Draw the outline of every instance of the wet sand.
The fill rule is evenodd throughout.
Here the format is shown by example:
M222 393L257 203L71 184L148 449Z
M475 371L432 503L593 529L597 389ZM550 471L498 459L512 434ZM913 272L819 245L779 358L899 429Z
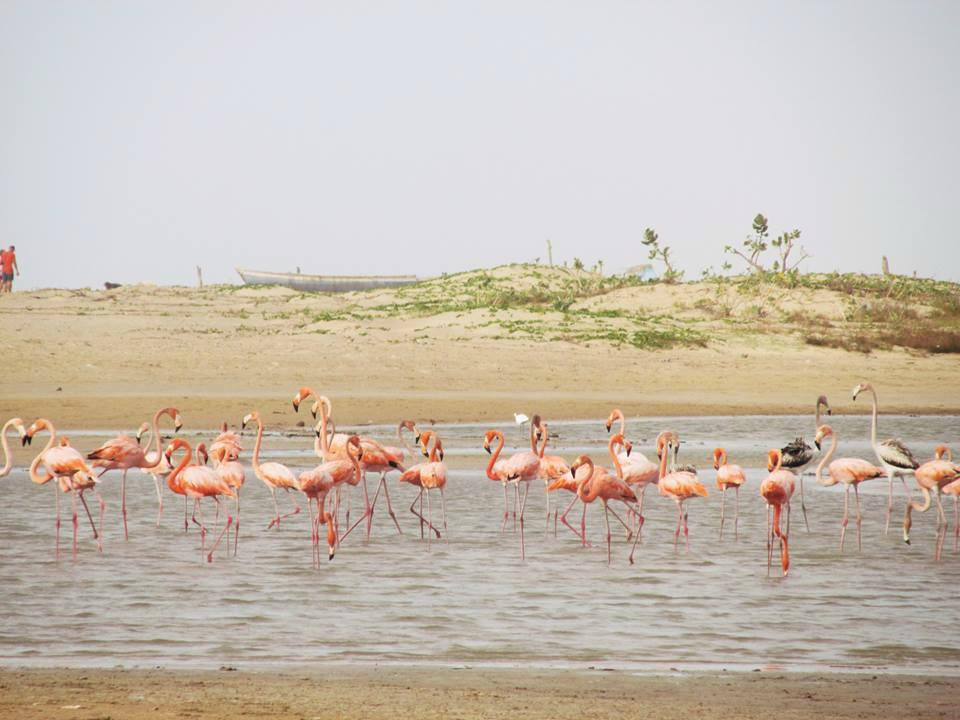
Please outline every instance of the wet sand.
M654 718L779 719L808 718L958 718L957 694L960 678L835 673L805 674L774 671L687 673L664 676L636 676L625 672L413 667L314 667L284 672L86 669L0 669L0 717L27 720L43 718L203 718L213 720L244 718L470 718Z

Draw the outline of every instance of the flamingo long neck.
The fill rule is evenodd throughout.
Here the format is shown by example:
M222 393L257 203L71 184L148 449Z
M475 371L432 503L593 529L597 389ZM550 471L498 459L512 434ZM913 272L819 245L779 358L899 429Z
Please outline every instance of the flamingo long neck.
M0 469L0 477L4 476L9 473L12 467L12 457L6 436L9 429L14 423L12 419L6 422L0 432L0 441L4 454L5 463L2 469Z
M357 452L356 456L348 448L347 454L354 467L355 476L358 484L362 481L362 469L359 457L362 452L361 448L356 448Z
M665 443L661 453L659 473L659 480L661 480L666 476L667 472L667 468L668 456L670 452L669 444Z
M770 472L775 472L781 469L782 463L782 454L778 452L776 455L777 460L775 467Z
M615 413L619 420L620 424L620 428L619 433L625 437L625 416L621 410L617 409Z
M815 427L818 428L821 426L821 406L822 404L819 397L816 404L815 417Z
M439 462L439 451L442 447L440 440L438 436L434 435L434 439L433 444L428 460L431 462Z
M541 444L538 451L535 447L534 453L538 455L538 457L542 459L544 456L547 444L547 434L544 430L544 435L541 441Z
M402 431L406 426L403 421L398 425L397 434L398 438L403 446L411 455L416 456L416 450L410 446L403 435Z
M823 456L816 469L815 475L816 482L822 484L822 473L823 469L830 461L837 449L837 437L835 432L831 432L831 444L827 453Z
M320 405L321 419L321 458L325 460L329 459L330 447L330 441L327 435L327 429L328 417L327 404L328 400L325 396L321 396L318 400Z
M50 433L50 437L45 447L32 462L29 471L30 477L32 481L38 484L43 484L52 479L52 475L40 476L36 471L42 461L44 454L54 445L56 438L56 428L48 421L44 420L45 426Z
M616 474L619 479L623 479L623 473L621 464L614 449L616 437L611 437L608 443L608 451L611 457Z
M871 385L870 390L872 397L872 413L871 436L871 444L875 449L877 445L878 415L878 401L876 392Z
M531 450L534 454L538 454L538 449L536 443L536 439L534 429L534 424L531 420L530 425L530 442Z
M595 467L592 459L588 458L583 464L590 466L590 471L584 479L578 482L577 489L577 494L584 503L589 503L595 500L599 493L599 483L587 491L586 487L595 472Z
M167 483L170 490L178 494L184 494L184 489L181 474L189 463L191 458L192 452L189 445L183 445L185 452L183 457L179 464L172 470L167 479Z
M152 421L153 440L155 444L156 457L160 458L162 452L159 428L159 419L164 410L165 409L160 409L155 414Z
M497 435L499 442L496 448L491 455L486 470L488 478L492 480L499 480L500 478L496 477L493 472L493 468L504 446L505 441L502 433L497 432Z
M256 419L258 426L258 431L252 458L252 463L255 473L259 475L260 471L259 453L261 448L263 432L263 424L259 416Z

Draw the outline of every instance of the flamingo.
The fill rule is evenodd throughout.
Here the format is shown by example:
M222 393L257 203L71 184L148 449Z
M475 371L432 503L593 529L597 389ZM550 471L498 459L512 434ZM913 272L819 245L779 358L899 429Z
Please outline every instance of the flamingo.
M540 474L544 481L546 500L546 529L549 529L550 511L550 485L557 480L569 475L572 481L569 464L559 455L545 455L549 434L547 422L540 421L538 414L534 419L538 424L542 440L540 447L536 452L539 458ZM557 511L554 511L554 528L556 532Z
M425 452L428 441L432 439L433 445L430 451L427 462L416 464L400 475L400 481L409 483L420 488L418 495L411 504L410 511L421 520L421 528L424 522L429 529L434 531L439 539L441 535L438 529L433 526L430 499L430 490L437 489L440 493L443 524L445 532L447 527L445 515L445 503L443 490L447 480L447 467L443 460L443 453L442 442L438 435L432 431L424 431L420 437ZM422 516L422 498L425 493L427 500L427 519ZM421 513L416 512L413 507L421 500ZM428 550L430 546L430 533L427 537Z
M266 484L272 495L275 508L275 515L268 525L267 530L275 525L279 528L281 519L297 514L302 510L294 498L293 502L294 510L281 516L279 510L276 494L277 488L284 489L288 494L290 490L299 490L297 479L288 467L280 463L274 462L260 463L259 458L263 434L263 424L258 412L254 411L245 416L242 421L241 429L245 429L246 424L256 421L258 428L257 437L253 453L252 464L256 476Z
M242 464L236 460L217 460L215 456L213 469L216 474L233 489L236 495L236 516L233 523L234 533L234 555L237 555L240 523L240 491L245 481L245 471ZM200 443L196 448L199 464L206 465L208 458L208 454L204 444ZM222 458L232 457L233 453L229 447L221 446L218 455ZM229 546L229 534L227 540Z
M609 504L610 500L618 500L625 503L636 503L638 498L630 488L620 477L612 476L602 468L598 471L589 455L580 455L571 467L571 472L575 473L577 468L583 465L588 465L590 470L587 476L578 483L577 492L578 497L584 505L584 516L587 505L599 498L603 504L608 552L608 566L611 562L612 550L612 534L610 529L609 516L610 511ZM609 449L614 462L614 466L620 475L619 464L613 449L615 442L622 445L623 441L622 434L610 438ZM585 538L585 524L581 525L582 534Z
M727 462L727 451L723 448L718 447L713 450L714 467L717 472L716 485L721 491L721 504L720 527L719 536L722 541L724 521L724 503L726 490L731 487L735 489L736 499L735 526L735 540L738 539L739 497L739 488L746 480L744 472L741 467Z
M234 432L228 429L228 424L224 421L221 426L221 431L215 440L211 443L209 451L209 457L212 458L217 466L227 462L238 460L242 447L239 436Z
M74 484L74 476L80 472L85 484L98 481L80 453L74 448L67 446L54 447L57 440L56 429L50 420L39 418L27 429L22 438L23 446L31 444L33 436L41 430L45 429L51 434L46 446L33 460L29 469L30 479L37 484L44 484L53 479L58 480L55 486L56 506L56 553L59 558L60 509L59 500L61 480L68 490L73 491L73 558L77 556L77 500L79 493ZM42 476L36 471L42 462L48 475ZM94 527L94 537L100 542L100 535ZM87 503L80 497L85 507Z
M862 520L858 488L861 482L875 478L882 477L887 473L884 469L859 458L840 458L831 462L830 461L836 451L838 439L834 430L828 425L823 425L818 428L814 443L820 451L822 441L827 437L832 437L830 449L822 458L816 469L816 479L819 484L827 486L843 483L845 487L844 506L844 513L841 525L840 550L842 553L849 512L849 490L852 485L854 489L857 513L856 521L858 545L858 551L862 551L861 532ZM822 479L823 467L828 464L829 478Z
M905 543L910 544L909 531L912 525L912 509L923 513L931 506L931 491L935 489L938 515L937 522L934 559L937 563L941 560L942 546L945 539L948 524L942 506L941 495L945 488L952 485L960 479L960 467L948 460L942 459L942 453L941 458L926 462L916 468L914 475L925 501L920 503L911 499L906 509L903 525L903 537Z
M156 525L160 526L163 508L163 500L162 487L165 483L165 478L173 469L161 450L148 450L144 453L148 466L139 468L142 473L150 475L154 482L158 500L158 511ZM138 431L137 437L138 443L142 443L142 438L145 432L149 440L144 444L147 449L152 442L152 431L149 423L143 423ZM188 527L187 516L188 512L185 497L185 520L184 525L186 533Z
M92 461L93 465L102 469L98 477L102 477L107 472L114 469L122 470L121 491L121 510L125 540L128 540L127 516L125 500L125 489L127 473L130 468L144 468L152 466L147 459L145 450L140 445L138 439L122 434L87 454L87 459ZM176 408L168 407L159 410L155 413L152 426L158 458L160 450L159 419L164 414L174 419L176 433L183 427L179 412Z
M0 470L0 477L3 477L10 473L13 463L12 457L6 436L9 429L13 427L16 429L21 439L25 436L26 431L21 418L15 417L10 419L5 423L0 431L0 441L4 454L4 465Z
M594 483L600 483L601 487L598 492L606 497L604 504L605 512L613 513L615 517L627 531L627 541L633 536L633 531L606 502L612 499L619 499L625 503L636 502L636 497L623 479L618 455L614 447L626 448L625 452L628 456L632 445L618 433L609 439L608 450L612 460L616 475L611 475L607 469L600 466L592 467L587 476L580 480L576 479L575 470L583 467L584 463L576 468L571 467L570 480L563 476L552 483L548 490L564 489L572 492L576 495L567 506L560 518L564 525L580 538L583 546L587 546L585 527L586 504L596 499L596 496L584 501L585 493L588 497ZM566 519L566 517L578 499L583 503L580 532L573 528Z
M955 525L955 537L954 552L956 553L960 544L960 480L949 483L942 488L942 493L948 495L953 495L955 503L954 521ZM939 445L935 450L935 459L943 459L945 455L947 461L952 462L952 454L949 448L943 445Z
M682 527L685 537L686 548L689 552L689 533L687 523L687 514L684 508L686 501L697 496L707 496L708 492L698 479L695 470L688 466L682 466L670 473L666 472L667 459L672 448L675 463L680 440L677 433L669 430L666 436L661 435L660 441L664 441L659 473L658 488L660 494L671 498L676 502L678 509L678 522L675 532L675 551L677 548L679 536ZM631 560L634 555L631 551Z
M355 486L360 484L362 479L362 463L363 451L360 438L355 435L349 437L346 445L348 460L335 459L321 464L312 470L301 473L299 480L301 489L310 499L318 501L318 509L314 524L314 540L318 547L320 518L326 496L334 488L338 488L345 483ZM350 530L354 529L363 519L362 517L341 536L335 538L338 543L347 537ZM335 524L339 515L339 506L334 513Z
M219 507L221 496L236 498L234 490L214 471L203 465L189 465L193 451L188 442L181 438L176 438L166 447L165 456L172 465L172 454L181 448L185 450L184 456L167 478L168 487L175 493L183 494L194 499L195 514L199 514L199 520L201 539L201 561L204 554L204 543L206 531L202 515L202 498L211 496ZM226 523L207 555L207 562L212 563L214 552L232 523L233 519L226 510Z
M796 473L800 481L800 490L801 508L806 530L809 533L809 527L804 499L803 477L803 470L814 460L814 451L805 441L802 437L798 437L781 449L783 467ZM825 408L828 416L833 414L825 395L820 395L817 399L815 410L815 430L821 426L821 407Z
M903 483L904 489L908 497L908 503L912 503L912 495L906 483L905 476L912 474L920 465L911 452L899 439L888 439L881 442L877 442L878 408L877 393L868 381L857 385L853 390L852 394L854 402L861 392L870 392L872 396L871 444L878 459L886 471L888 479L888 503L885 521L885 534L888 533L893 504L893 493L892 488L894 477L899 476Z
M540 469L539 457L533 452L522 452L516 453L509 458L498 462L498 458L505 444L503 433L495 428L485 432L483 447L487 452L491 454L490 445L494 438L500 440L496 450L492 452L486 471L489 479L502 482L504 489L504 517L501 532L505 526L507 515L507 493L506 486L508 482L514 482L515 492L519 495L519 482L525 483L525 492L520 503L521 560L525 559L524 526L524 515L525 503L529 490L529 483L539 475Z
M372 438L360 436L364 457L363 484L365 508L363 517L367 520L366 535L369 539L376 502L382 489L386 500L388 512L399 534L403 534L393 508L385 475L392 470L403 470L404 448L384 446ZM319 443L314 445L321 459L328 460L338 459L347 460L346 445L349 436L342 433L331 432L328 437L327 428L332 410L332 404L327 396L317 395L311 388L304 386L294 395L293 405L296 412L303 400L311 395L316 398L311 410L314 417L321 412ZM380 473L380 479L372 502L370 501L365 476L367 471ZM405 446L401 433L402 428L410 429L416 434L416 426L412 421L403 420L398 427L398 436ZM349 524L349 495L346 522Z
M783 507L786 506L789 518L790 502L793 495L795 486L795 476L793 472L782 468L782 451L778 449L771 449L768 453L768 461L767 465L769 474L760 485L760 495L768 502L767 519L767 544L768 576L772 562L772 546L774 537L779 538L780 542L781 561L783 576L787 575L789 567L788 536L787 532L781 531L780 522ZM773 525L771 530L769 507L773 507ZM789 519L787 524L789 528Z

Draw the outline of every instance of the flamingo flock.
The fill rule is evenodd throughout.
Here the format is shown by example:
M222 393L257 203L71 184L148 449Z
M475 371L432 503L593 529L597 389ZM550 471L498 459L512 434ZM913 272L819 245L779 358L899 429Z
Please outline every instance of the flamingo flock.
M305 497L314 566L322 564L321 528L325 528L328 561L357 528L369 540L380 495L398 535L404 533L390 497L388 476L396 470L399 488L410 485L417 490L409 507L429 550L432 541L447 537L448 525L444 492L449 475L441 437L435 429L420 431L413 420L401 420L396 433L400 446L385 445L373 437L336 432L330 398L302 386L293 397L293 409L313 397L311 412L315 419L313 450L321 463L299 473L279 462L261 462L265 428L258 410L242 417L241 430L257 425L250 466L272 495L273 513L264 529L278 531L302 511L298 498ZM132 436L123 433L83 455L44 417L27 427L21 418L10 418L0 432L4 458L0 478L12 471L13 459L6 435L15 430L25 447L40 431L49 433L47 444L28 466L29 479L40 486L54 481L56 553L60 552L60 494L72 494L73 557L78 556L79 506L83 507L98 549L102 553L104 502L97 490L109 470L121 470L121 521L125 540L129 538L126 501L127 472L135 467L154 478L158 501L157 526L163 513L163 481L171 493L184 496L184 532L192 523L199 528L201 559L212 563L218 547L235 556L239 553L240 493L245 481L242 437L223 424L217 437L194 446L179 436L164 442L159 422L168 416L176 435L184 424L177 408L163 407ZM656 462L645 457L626 436L626 417L615 407L603 424L610 435L607 444L608 468L584 452L569 462L562 456L545 454L551 436L548 424L538 413L529 418L529 448L506 456L504 432L493 427L483 434L481 446L490 454L485 477L502 485L503 507L499 533L518 530L521 560L526 559L525 518L531 482L543 481L546 499L546 532L551 527L551 495L561 489L571 494L570 501L552 511L554 536L562 523L584 548L588 545L586 526L587 507L599 500L603 513L607 563L614 559L611 515L631 546L627 560L633 565L644 530L644 495L649 485L675 504L674 551L679 551L681 532L690 551L689 502L709 494L696 467L679 463L681 440L676 429L662 430L655 439ZM872 400L870 442L878 463L855 457L834 458L838 445L838 433L822 419L833 412L823 394L816 400L813 448L800 437L767 453L767 473L758 490L767 508L767 567L770 574L775 548L779 548L782 576L789 574L790 509L798 486L805 527L808 517L803 500L802 472L820 456L813 475L820 486L843 485L844 495L839 548L843 552L853 488L858 551L862 551L862 516L859 486L872 479L888 478L885 534L888 530L893 508L893 479L899 475L907 495L902 537L909 545L913 514L928 511L935 499L937 513L934 559L940 561L949 525L941 500L946 494L954 497L954 552L960 548L960 470L946 446L937 446L935 458L921 464L899 439L878 441L878 395L870 383L860 383L853 389L852 399L869 392ZM716 486L720 493L719 542L724 538L726 490L735 492L733 540L740 538L740 488L747 483L744 468L730 462L725 447L712 450ZM223 525L207 550L208 527L203 512L204 500L224 517ZM363 512L350 523L352 488L362 492ZM100 504L99 523L95 523L83 493L90 491ZM906 480L912 475L924 501L915 501ZM579 528L567 516L580 504ZM379 477L372 494L366 480L370 472ZM440 521L433 516L434 494L439 495ZM288 509L281 512L279 494L289 499ZM414 446L409 444L403 433L412 433Z

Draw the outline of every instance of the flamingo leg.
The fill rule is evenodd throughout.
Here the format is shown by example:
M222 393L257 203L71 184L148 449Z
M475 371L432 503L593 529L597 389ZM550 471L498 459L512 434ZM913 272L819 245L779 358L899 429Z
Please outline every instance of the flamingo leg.
M515 532L517 528L517 511L520 500L519 489L518 483L514 483L514 499L512 516L513 520L513 531Z
M61 526L60 509L60 491L58 483L54 482L53 486L55 495L56 516L55 523L55 554L57 559L59 559L60 531Z
M123 471L121 483L121 509L124 531L125 541L129 540L128 539L127 515L125 500L125 489L126 481L127 471L126 467Z
M550 505L550 494L548 489L548 483L545 479L544 486L545 490L546 508L545 536L549 534L550 516L551 516Z
M80 492L79 495L80 500L87 515L90 524L94 539L97 539L99 542L99 535L96 526L95 526L87 503L84 497L82 492Z
M632 539L634 534L632 528L611 508L608 509L609 513L613 514L616 519L617 519L627 532L626 541L628 542ZM627 507L628 511L633 511L628 505ZM605 513L607 510L606 505L605 507Z
M424 527L425 523L423 519L423 500L422 493L419 497L419 508L420 526L421 540L425 539L424 532Z
M893 475L891 472L888 476L888 503L885 518L885 522L884 535L888 534L893 505L892 492Z
M427 513L428 523L432 523L432 514L431 507L430 494L429 489L426 490L427 508ZM431 537L428 533L427 540L428 552L431 545Z
M585 519L587 507L586 503L583 503L583 506L581 518L581 530L580 535L582 543L582 547L587 547L587 542L585 538Z
M862 522L862 517L859 498L858 488L858 484L854 484L854 489L857 513L856 521L858 546L858 552L862 552L861 528Z
M725 484L721 492L721 499L720 520L719 539L722 540L723 536L724 519L724 515L725 495L727 488Z
M800 494L801 504L801 508L804 521L805 525L806 532L810 533L809 527L804 499L804 491L803 474L802 471L799 475Z
M158 499L158 512L156 526L159 527L161 522L161 518L163 510L163 497L162 488L159 477L160 476L152 475Z
M635 550L640 539L640 533L638 527L638 531L634 539L634 541L629 558L629 562L632 566L634 563L634 558ZM642 518L641 520L641 527L642 525Z
M955 527L955 537L954 552L956 553L960 544L960 519L960 499L960 495L955 495L954 521Z
M185 506L184 521L184 533L188 532L189 525L188 520L188 499L186 495L184 495Z
M239 487L235 489L236 495L236 518L234 526L234 556L237 556L240 522L240 489Z
M443 526L445 531L444 538L448 543L448 538L446 534L446 530L448 529L447 523L445 515L445 505L444 490L442 484L439 488L441 503L441 507Z
M941 559L942 546L946 536L947 522L945 514L942 506L940 489L938 485L936 495L938 515L937 526L937 532L935 556L935 561L939 562Z
M379 482L370 505L370 510L366 517L367 519L365 537L368 542L369 540L372 528L373 516L376 504L380 494L381 489L384 484L384 476L382 473Z
M507 486L506 482L502 482L504 503L503 519L501 527L501 534L505 529L506 524L509 514L508 509L507 490Z
M844 540L846 529L848 522L848 509L849 489L849 485L845 485L844 504L844 514L841 523L840 550L842 552L843 550Z
M567 515L579 498L575 493L572 499L560 516L560 521L573 532L576 536L582 540L582 534L575 529L566 519Z
M520 512L520 530L521 552L521 559L525 560L524 522L524 515L525 505L529 492L529 482L525 482L525 491L521 500L519 508ZM519 483L518 481L516 492L517 497L519 498Z
M608 567L611 563L611 559L612 549L611 550L612 536L609 520L609 509L606 501L604 501L604 515L606 534L606 538L608 549Z
M688 513L684 509L683 516L683 529L685 537L685 548L688 553L689 551L689 540L688 517Z
M71 494L72 496L72 519L73 533L72 556L75 561L77 557L78 545L78 522L77 499L77 491L73 490Z
M219 534L207 556L208 563L212 563L213 555L221 540L232 524L233 520L229 513L225 511L226 522L224 527ZM218 505L219 505L219 498L214 497Z
M739 540L738 539L738 532L739 510L739 484L735 489L735 500L736 498L735 507L735 541Z
M398 534L403 535L402 530L400 526L395 512L392 506L392 502L389 493L388 485L386 479L386 475L385 472L382 476L384 494L387 504L388 513L395 524Z
M201 540L201 562L205 553L205 539L206 531L202 515L202 507L200 498L195 498L195 515L199 514L199 520Z
M277 498L276 497L276 488L271 485L270 489L274 504L275 508L275 514L268 525L267 530L271 529L275 524L279 526L280 516Z
M766 532L767 548L767 575L769 578L772 562L772 541L771 518L770 514L771 512L771 507L768 503L766 511L767 528Z
M675 530L675 553L678 548L678 541L681 530L683 519L683 513L682 504L678 502L677 504L678 510L678 521L677 526Z
M438 529L431 525L423 515L415 510L414 508L418 501L422 501L423 488L421 488L420 492L413 502L410 507L410 512L420 518L421 523L426 525L428 529L436 533L438 540L441 536L441 535Z

